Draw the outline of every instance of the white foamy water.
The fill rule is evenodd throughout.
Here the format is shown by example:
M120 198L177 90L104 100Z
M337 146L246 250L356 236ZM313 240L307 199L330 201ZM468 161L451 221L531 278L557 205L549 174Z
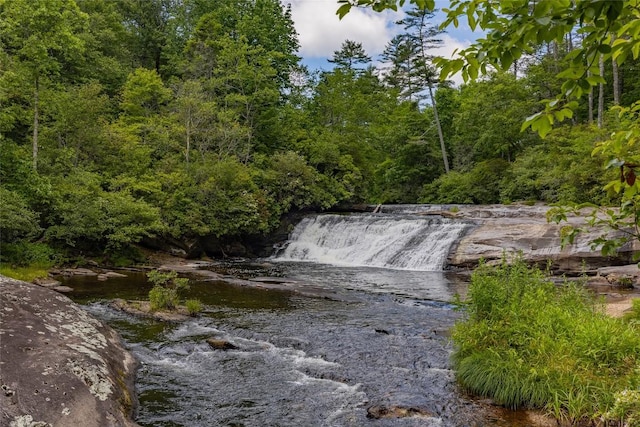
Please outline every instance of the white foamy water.
M293 231L285 248L275 256L274 261L303 261L342 266L363 266L405 270L432 271L442 271L451 247L469 227L469 223L438 218L428 218L412 216L357 214L353 215L333 215L329 214L306 218L299 223Z

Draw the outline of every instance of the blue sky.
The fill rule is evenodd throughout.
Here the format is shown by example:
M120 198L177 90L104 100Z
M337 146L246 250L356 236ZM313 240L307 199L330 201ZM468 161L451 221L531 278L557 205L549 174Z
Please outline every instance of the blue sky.
M395 12L391 11L377 13L365 8L354 8L343 20L339 20L335 13L338 7L337 0L286 0L282 2L291 5L294 24L298 33L301 46L299 54L303 57L303 62L311 69L328 69L332 67L327 61L334 51L339 50L343 41L347 39L362 43L367 53L375 60L382 52L388 41L402 29L394 23L403 17L403 11ZM454 50L465 47L478 37L478 33L473 33L465 22L461 21L459 28L448 28L442 38L444 42L443 47L433 53L449 58ZM437 8L445 7L449 4L448 0L436 0ZM433 24L440 23L444 18L444 14L438 13Z

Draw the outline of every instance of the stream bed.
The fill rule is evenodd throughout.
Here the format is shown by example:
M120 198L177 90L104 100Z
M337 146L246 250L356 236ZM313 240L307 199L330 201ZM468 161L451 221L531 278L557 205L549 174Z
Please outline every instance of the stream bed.
M192 280L188 298L198 298L204 305L204 313L179 325L139 319L110 308L107 302L113 298L146 299L150 287L142 273L103 282L88 278L70 278L64 283L75 289L71 297L118 330L140 364L136 384L140 405L136 421L143 426L349 427L377 426L498 426L511 427L527 425L526 414L501 410L486 401L473 400L458 389L450 363L452 348L448 332L461 315L452 304L456 295L465 295L467 281L444 271L449 250L474 223L415 213L413 208L379 214L315 215L304 217L270 259L196 264L201 268L213 269L224 280ZM214 349L206 341L211 338L227 343L227 350Z
M449 359L452 348L447 332L460 315L450 303L455 295L466 291L466 283L455 276L441 272L407 271L365 267L339 268L327 265L295 262L267 262L259 263L235 262L213 266L217 271L245 279L270 277L283 278L294 284L290 291L260 288L260 281L253 287L232 285L219 281L192 281L188 297L200 299L204 304L203 315L179 324L136 318L107 306L112 298L144 299L150 287L143 273L128 273L128 278L116 278L101 282L89 277L70 277L63 283L75 289L71 297L117 330L140 363L136 384L140 404L136 421L143 426L523 426L515 415L464 395L456 385ZM237 348L225 351L212 349L206 341L207 337L225 340Z

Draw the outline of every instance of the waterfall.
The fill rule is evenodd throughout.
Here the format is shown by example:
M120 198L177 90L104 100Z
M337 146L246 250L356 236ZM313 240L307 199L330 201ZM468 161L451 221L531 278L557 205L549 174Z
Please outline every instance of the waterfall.
M278 261L303 261L342 266L364 266L406 270L433 271L443 271L451 247L471 224L466 222L435 217L377 214L355 214L345 215L325 214L303 219L293 230L285 247L273 257Z

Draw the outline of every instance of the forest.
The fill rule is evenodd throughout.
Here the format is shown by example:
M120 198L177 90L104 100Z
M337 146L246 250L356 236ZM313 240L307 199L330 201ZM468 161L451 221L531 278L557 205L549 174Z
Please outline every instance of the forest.
M620 172L603 169L604 158L592 154L596 145L626 124L615 108L632 106L640 97L640 61L635 54L619 64L605 56L598 65L602 79L594 79L574 107L572 116L554 126L543 139L531 129L522 130L522 123L545 108L545 101L560 92L569 55L589 34L578 29L567 33L561 41L541 41L504 69L495 69L458 87L440 78L432 51L442 43L442 32L431 11L414 7L398 25L400 33L389 42L381 58L372 58L358 41L346 40L330 59L332 70L311 70L302 65L290 9L278 0L14 0L0 4L0 255L3 265L45 265L79 257L99 256L106 262L127 263L136 258L135 245L149 238L230 237L271 232L285 213L303 210L324 210L353 203L506 203L523 202L615 204L618 200L602 188Z

